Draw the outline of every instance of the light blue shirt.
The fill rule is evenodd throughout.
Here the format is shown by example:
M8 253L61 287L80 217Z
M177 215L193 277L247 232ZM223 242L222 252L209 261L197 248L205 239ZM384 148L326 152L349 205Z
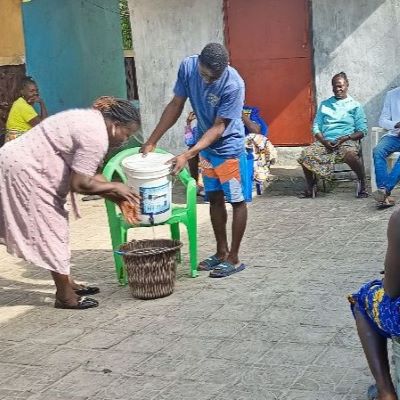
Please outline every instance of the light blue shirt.
M386 94L384 103L381 114L379 120L379 126L387 130L388 130L388 135L395 136L399 136L400 132L400 129L394 127L400 120L400 87L397 87Z
M322 102L319 107L314 120L313 129L314 136L315 135L320 132L326 140L334 141L343 136L349 135L355 132L363 132L365 137L368 131L366 116L364 111L360 103L356 101L350 96L344 99L336 99L333 95L332 97Z
M243 80L235 69L229 66L225 70L219 79L210 84L205 82L199 73L198 64L198 55L185 58L182 62L178 72L178 77L174 89L175 96L189 98L192 107L197 119L198 139L200 139L205 132L212 127L217 117L231 120L229 124L222 135L222 137L212 144L206 150L213 154L226 158L235 158L241 155L245 150L245 139L244 126L242 120L242 111L244 103L245 86Z

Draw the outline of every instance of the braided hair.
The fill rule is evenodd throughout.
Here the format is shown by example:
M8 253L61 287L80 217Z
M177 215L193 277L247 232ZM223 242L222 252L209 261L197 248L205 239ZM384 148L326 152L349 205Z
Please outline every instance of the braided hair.
M345 84L349 85L349 81L345 72L343 72L343 71L336 74L332 77L332 86L336 80L338 79L342 79L347 83Z
M228 65L229 59L228 53L226 49L222 44L216 43L209 43L204 47L199 56L199 60L204 66L218 75L221 75L225 69Z
M37 84L35 80L30 76L26 76L24 77L23 77L20 83L21 90L22 89L29 85L33 85L37 86Z
M140 124L140 118L138 110L126 99L117 98L110 96L102 96L95 100L93 104L93 108L101 112L104 117L109 119L113 121L117 121L123 124L127 124L133 122Z

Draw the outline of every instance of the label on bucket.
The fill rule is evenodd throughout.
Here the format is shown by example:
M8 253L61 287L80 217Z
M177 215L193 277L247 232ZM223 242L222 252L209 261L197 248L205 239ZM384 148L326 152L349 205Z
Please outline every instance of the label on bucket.
M140 187L141 205L141 215L154 215L161 214L169 210L170 206L169 192L170 192L169 186L170 186L169 182L163 185L155 187Z

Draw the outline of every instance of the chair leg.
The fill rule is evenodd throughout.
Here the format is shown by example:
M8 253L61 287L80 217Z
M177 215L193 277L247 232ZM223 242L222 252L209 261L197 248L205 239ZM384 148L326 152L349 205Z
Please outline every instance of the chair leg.
M127 283L127 278L122 256L115 253L113 254L114 258L115 268L118 282L121 286L125 286ZM119 227L113 231L115 232L111 232L112 246L114 250L119 249L121 245L127 241L127 231L121 227Z
M190 222L187 226L188 239L189 243L190 265L190 275L193 279L194 278L198 276L197 265L198 267L197 250L197 227L196 223L191 224Z
M174 240L180 240L180 232L179 223L175 223L170 225L170 230L171 238ZM177 259L178 263L181 263L182 259L181 255L181 251L180 249L177 253Z

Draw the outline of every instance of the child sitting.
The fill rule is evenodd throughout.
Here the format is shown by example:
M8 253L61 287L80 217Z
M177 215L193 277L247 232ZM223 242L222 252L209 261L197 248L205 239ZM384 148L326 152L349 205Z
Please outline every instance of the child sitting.
M376 382L376 394L369 390L369 400L398 400L390 373L390 368L388 358L387 339L400 336L400 210L396 210L390 218L387 232L388 244L385 262L385 274L383 280L373 280L363 285L358 292L350 296L349 299L356 322L359 337L372 374Z

